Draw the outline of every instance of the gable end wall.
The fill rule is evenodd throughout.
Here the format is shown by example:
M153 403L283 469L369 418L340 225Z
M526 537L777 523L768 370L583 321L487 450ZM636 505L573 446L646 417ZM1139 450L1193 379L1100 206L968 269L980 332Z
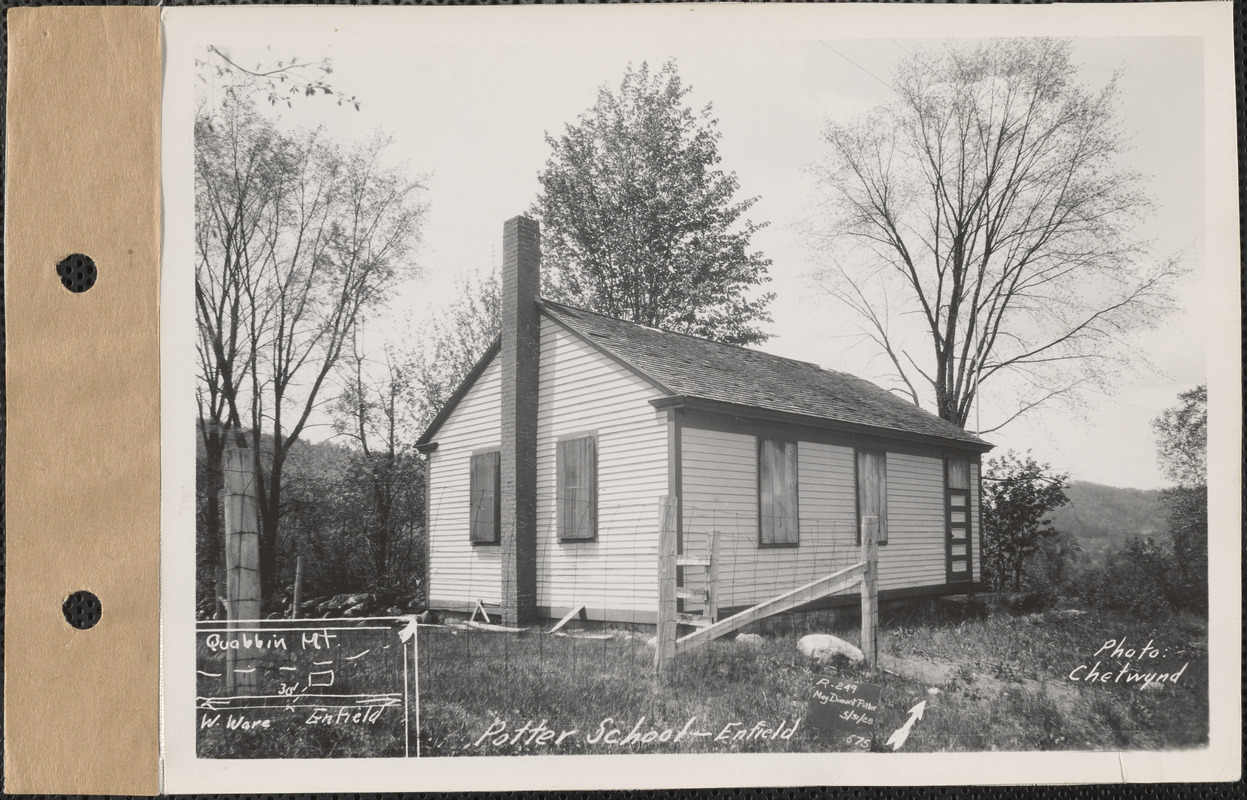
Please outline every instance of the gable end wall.
M584 604L588 617L618 621L653 622L657 599L656 576L658 498L668 493L668 415L648 403L662 392L547 318L542 317L537 442L537 599L539 614L558 617L575 606ZM501 604L501 547L469 542L469 490L471 453L501 446L501 368L496 357L444 422L436 437L437 449L430 454L429 519L429 602L433 608L458 609L470 607L478 599L491 606ZM558 539L556 492L557 441L560 437L592 433L598 440L598 535L594 541L562 542Z

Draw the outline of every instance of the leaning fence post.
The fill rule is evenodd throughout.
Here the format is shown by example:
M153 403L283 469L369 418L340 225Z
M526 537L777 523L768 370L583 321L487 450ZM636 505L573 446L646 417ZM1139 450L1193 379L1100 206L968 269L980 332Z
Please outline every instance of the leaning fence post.
M861 557L864 565L860 587L861 599L861 648L867 665L874 668L877 664L878 654L877 634L878 630L877 568L877 544L879 520L877 516L863 516L861 523Z
M658 576L658 598L655 652L655 670L660 673L666 670L673 661L676 653L677 609L677 524L678 502L676 497L664 496L659 499Z

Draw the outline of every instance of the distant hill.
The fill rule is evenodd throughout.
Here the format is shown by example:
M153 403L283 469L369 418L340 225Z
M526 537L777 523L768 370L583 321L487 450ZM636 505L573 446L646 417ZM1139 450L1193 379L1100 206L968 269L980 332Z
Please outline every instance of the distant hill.
M1129 538L1144 536L1159 536L1165 529L1163 508L1160 502L1160 490L1144 490L1106 486L1089 482L1075 481L1065 490L1070 503L1056 510L1051 516L1055 528L1074 535L1088 555L1098 555L1111 548L1116 548Z

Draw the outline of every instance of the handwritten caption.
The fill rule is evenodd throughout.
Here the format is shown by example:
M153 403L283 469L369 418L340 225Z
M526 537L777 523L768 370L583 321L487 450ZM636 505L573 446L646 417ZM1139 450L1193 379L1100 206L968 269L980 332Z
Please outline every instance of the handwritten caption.
M405 661L399 638L389 626L321 628L243 631L201 631L197 706L200 730L256 731L271 730L280 724L302 726L371 726L401 719L405 703ZM252 676L246 684L240 683L243 675Z
M853 749L870 750L880 701L881 689L878 685L831 678L820 678L815 683L808 704L807 717L812 728L834 739L841 740Z
M1189 661L1183 661L1179 666L1178 659L1171 657L1169 647L1158 648L1151 639L1141 646L1128 641L1126 637L1107 639L1088 661L1073 668L1068 676L1071 681L1096 684L1149 685L1178 684L1189 665Z
M528 720L518 727L511 727L507 721L497 718L472 744L473 748L555 747L581 741L590 745L618 747L703 740L726 745L736 742L791 740L802 724L802 719L750 722L730 721L720 726L693 715L681 725L669 726L653 723L643 716L630 725L624 720L608 716L591 728L550 728L547 719Z

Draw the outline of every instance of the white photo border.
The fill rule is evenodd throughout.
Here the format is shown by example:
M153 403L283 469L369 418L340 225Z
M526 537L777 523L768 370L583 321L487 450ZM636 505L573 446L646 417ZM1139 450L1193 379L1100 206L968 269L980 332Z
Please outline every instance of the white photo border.
M736 4L457 8L205 7L164 9L163 183L164 225L162 291L162 523L161 554L163 791L171 793L274 792L336 792L714 787L784 785L929 785L1210 781L1237 779L1241 763L1241 402L1238 199L1232 3L1115 3L1011 6L827 4L803 5ZM193 162L194 57L205 45L220 41L260 43L275 24L296 41L327 45L363 41L374 47L407 47L426 42L442 45L603 38L619 41L726 42L759 40L998 36L1197 36L1204 41L1207 374L1209 391L1210 659L1210 736L1207 748L1181 751L876 754L812 754L561 756L394 759L206 760L195 756L194 607L194 500L193 429L184 422L193 414L193 293Z

